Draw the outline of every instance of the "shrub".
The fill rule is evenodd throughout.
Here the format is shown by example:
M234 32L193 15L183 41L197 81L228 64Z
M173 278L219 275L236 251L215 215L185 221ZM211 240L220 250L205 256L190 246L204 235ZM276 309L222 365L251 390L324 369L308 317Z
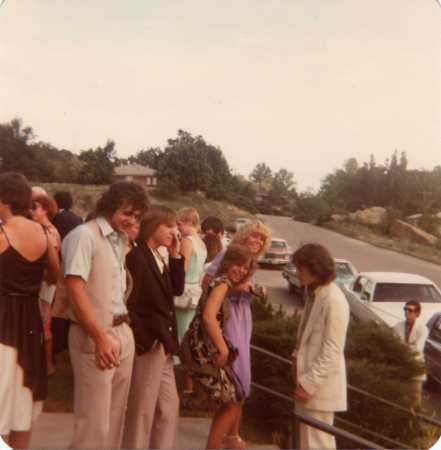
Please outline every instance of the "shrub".
M394 335L393 331L385 326L351 321L348 332L347 343L345 351L347 363L348 383L408 408L418 409L409 395L411 380L425 369L422 364L416 361L412 352ZM337 414L346 420L395 440L404 443L412 448L429 448L436 436L434 428L418 421L414 417L348 390L348 412ZM264 303L253 303L254 325L253 344L289 359L295 345L296 330L300 319L296 316L287 317L279 311L275 312ZM291 411L292 405L285 401L276 399L255 389L244 407L244 420L249 426L266 432L268 437L275 434L281 437L280 442L282 447L288 445L289 430L292 422ZM288 395L292 392L291 369L287 364L253 351L252 358L253 381ZM356 434L362 433L344 425L338 425ZM339 442L340 447L351 448L350 442ZM377 440L365 433L365 439ZM387 445L387 442L377 442L381 445Z

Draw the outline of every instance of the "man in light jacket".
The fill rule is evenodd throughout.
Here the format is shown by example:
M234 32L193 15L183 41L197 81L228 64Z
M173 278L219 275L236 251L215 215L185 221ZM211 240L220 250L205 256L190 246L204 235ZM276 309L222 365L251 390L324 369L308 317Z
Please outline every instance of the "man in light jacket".
M296 348L293 353L293 375L295 387L294 396L297 411L333 426L335 411L345 411L347 407L346 367L344 353L349 316L349 306L343 293L333 281L336 277L334 260L326 248L319 244L306 244L297 250L293 256L298 275L305 288L305 307L298 331ZM336 449L335 437L317 429L301 423L300 428L300 448L305 449Z
M418 361L424 362L424 347L428 334L428 329L424 322L420 321L419 317L421 313L421 303L415 300L409 300L404 307L405 320L395 325L394 330L395 332L406 345L408 345L411 350L415 352L415 356ZM423 383L426 378L426 374L422 374L414 379L413 394L414 399L417 404L421 404L422 387Z

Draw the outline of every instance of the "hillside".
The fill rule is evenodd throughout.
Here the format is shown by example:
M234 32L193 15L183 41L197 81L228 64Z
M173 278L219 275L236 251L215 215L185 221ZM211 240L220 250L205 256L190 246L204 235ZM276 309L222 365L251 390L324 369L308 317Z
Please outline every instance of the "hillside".
M248 217L253 218L254 216L247 212L225 202L206 199L202 194L194 193L183 195L177 195L172 199L166 199L156 196L154 191L147 191L152 203L165 205L173 209L177 209L183 207L193 207L197 209L202 219L210 214L219 217L227 225L231 223L236 217ZM64 183L33 183L42 187L51 195L58 190L63 190L70 191L74 199L74 212L84 217L93 210L97 200L103 192L107 189L107 185L84 185Z

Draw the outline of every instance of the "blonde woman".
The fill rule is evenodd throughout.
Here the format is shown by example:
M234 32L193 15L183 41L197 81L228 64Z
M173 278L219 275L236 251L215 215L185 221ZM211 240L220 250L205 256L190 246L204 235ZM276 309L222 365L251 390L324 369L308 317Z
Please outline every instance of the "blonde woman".
M192 208L181 208L177 213L177 224L181 237L181 253L185 259L184 267L185 271L185 284L184 293L180 296L175 298L178 339L180 344L194 316L202 293L201 282L204 274L205 264L207 257L207 250L205 244L199 236L200 222L200 218L196 209ZM193 382L190 374L186 374L184 378L184 396L190 395L193 390ZM186 397L183 400L185 403Z
M198 212L193 208L182 208L177 213L177 225L182 238L181 243L181 253L185 259L185 286L183 295L175 298L176 313L178 330L178 337L180 343L193 318L202 292L201 281L204 274L204 266L207 256L207 250L205 245L199 235L200 221Z
M229 293L230 316L224 330L225 335L238 350L238 355L233 364L233 371L240 381L246 397L250 395L251 381L251 367L250 346L252 331L251 300L257 291L253 275L248 280ZM238 244L247 247L255 261L271 244L271 232L265 225L259 222L246 225L239 229L230 245ZM239 434L241 415L241 404L237 409L234 423L226 437L224 445L228 448L245 448L245 443L241 438ZM203 284L208 285L217 273L224 257L226 251L222 251L213 261L207 270Z

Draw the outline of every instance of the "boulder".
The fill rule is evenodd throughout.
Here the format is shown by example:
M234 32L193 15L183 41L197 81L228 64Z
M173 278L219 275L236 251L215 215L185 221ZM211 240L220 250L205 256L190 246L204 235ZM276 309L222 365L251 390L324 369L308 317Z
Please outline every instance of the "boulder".
M387 216L386 208L380 207L372 207L363 210L359 210L354 213L350 213L349 216L350 220L360 224L369 225L381 225L385 220Z
M342 222L346 220L346 216L344 215L336 214L332 214L331 216L331 220L335 222Z
M390 228L390 234L395 237L426 245L435 245L439 239L434 236L430 234L415 226L401 220L394 220Z

